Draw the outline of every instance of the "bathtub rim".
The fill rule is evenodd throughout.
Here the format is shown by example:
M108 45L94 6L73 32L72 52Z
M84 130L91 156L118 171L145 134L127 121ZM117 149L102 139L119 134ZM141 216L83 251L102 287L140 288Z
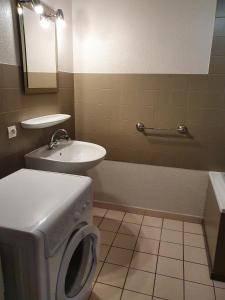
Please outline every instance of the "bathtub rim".
M225 213L225 173L223 172L218 172L210 171L209 174L210 181L211 183L215 194L219 209L221 213Z

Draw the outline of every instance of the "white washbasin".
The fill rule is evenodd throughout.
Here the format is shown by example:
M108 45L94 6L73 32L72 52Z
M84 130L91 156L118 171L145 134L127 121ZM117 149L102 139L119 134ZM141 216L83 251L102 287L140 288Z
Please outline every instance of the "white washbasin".
M82 173L95 166L101 161L103 160L106 154L106 150L102 146L95 144L86 142L78 141L68 141L61 141L55 148L50 150L47 145L37 149L25 155L26 168L57 172L73 174Z

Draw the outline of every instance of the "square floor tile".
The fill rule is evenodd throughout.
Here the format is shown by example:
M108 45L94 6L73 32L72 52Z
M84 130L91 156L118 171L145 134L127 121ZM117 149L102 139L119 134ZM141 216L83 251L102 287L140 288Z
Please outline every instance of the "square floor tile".
M179 244L177 244L166 242L161 241L160 245L159 254L161 256L169 257L170 258L179 259L183 260L183 245Z
M216 298L216 300L224 300L225 298L225 289L215 288Z
M135 246L137 238L137 236L134 236L123 234L118 233L116 236L115 241L114 239L113 245L119 247L127 249L129 249L133 250Z
M103 219L104 218L94 216L93 219L93 224L94 224L98 227Z
M159 245L159 241L156 240L143 238L139 237L137 241L137 243L135 249L137 251L146 253L155 254L157 255L158 253Z
M214 282L214 286L220 288L225 289L225 282L217 281L212 281Z
M161 240L164 241L174 243L183 244L183 233L178 231L175 231L167 229L162 229L162 231Z
M184 260L191 262L199 263L200 264L208 265L206 250L201 248L193 247L184 245Z
M198 234L202 234L203 236L203 229L201 224L192 223L184 222L184 232Z
M140 229L140 225L136 224L129 223L123 222L120 227L118 232L121 233L125 234L130 235L138 236Z
M141 224L142 223L143 215L128 213L126 213L124 218L123 221L125 222L137 224Z
M107 219L104 218L99 228L102 230L110 231L113 232L117 232L121 223L121 222L117 220L113 220Z
M110 247L111 246L101 244L100 247L100 255L99 259L100 261L104 261L109 251Z
M140 237L147 238L155 239L156 240L160 240L161 232L161 228L152 227L148 226L142 226L140 232Z
M108 210L105 216L105 218L109 219L114 220L122 221L123 218L125 214L126 213L121 211L115 210Z
M133 268L141 270L150 272L155 273L156 269L157 260L157 256L155 255L144 253L138 252L134 252L134 253L131 264L131 268Z
M107 210L102 208L94 207L93 206L92 212L93 216L102 217L104 217L105 213L106 215Z
M152 295L153 291L154 279L155 275L151 273L140 271L141 270L130 269L127 277L125 285L125 289L127 289L133 291L138 292L149 295Z
M97 265L94 277L94 281L96 281L96 280L103 265L103 262L99 261Z
M185 281L185 300L215 300L214 290L213 287L195 283Z
M183 300L183 280L168 277L160 275L156 275L155 287L154 292L154 296L165 299L172 300Z
M201 235L194 234L188 233L184 233L184 244L187 245L195 247L205 248L205 246L204 237Z
M162 218L148 216L144 216L143 223L143 225L154 227L158 227L161 228L162 226Z
M107 256L106 261L106 262L128 267L130 263L132 257L133 251L125 249L113 247L112 246Z
M123 287L126 277L128 270L126 267L105 263L103 266L97 279L97 282L103 283L118 287Z
M96 283L93 290L91 295L90 300L120 300L120 298L122 293L122 289L99 283Z
M101 230L100 233L101 244L110 245L112 244L113 240L114 239L116 234L112 232Z
M149 296L141 294L135 292L127 291L129 290L124 290L123 293L121 300L151 300L152 298L153 297Z
M174 277L179 279L183 279L183 261L165 257L160 257L160 255L158 259L157 270L157 274L159 274L167 276Z
M164 219L163 224L163 228L164 228L177 231L183 231L183 222L181 221L169 219Z
M184 265L184 278L185 280L208 285L213 285L213 283L209 276L209 271L208 266L192 263L186 262L185 260Z

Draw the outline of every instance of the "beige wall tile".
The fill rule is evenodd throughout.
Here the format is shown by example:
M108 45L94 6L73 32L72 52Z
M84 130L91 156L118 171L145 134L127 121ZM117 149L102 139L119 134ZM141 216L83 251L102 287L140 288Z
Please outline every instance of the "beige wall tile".
M132 74L101 74L97 75L85 74L78 76L79 80L75 79L75 83L83 98L77 107L76 114L78 120L83 120L77 123L78 131L78 138L93 142L99 143L106 147L108 151L107 159L121 161L194 169L225 169L225 161L215 159L215 154L222 153L221 144L225 145L225 138L216 143L210 140L210 136L215 136L219 131L216 126L224 128L223 119L225 108L225 104L223 92L224 86L225 72L221 56L212 56L211 67L214 74L214 68L219 75L164 75L142 74L138 75ZM187 124L194 139L183 139L167 137L152 136L146 137L136 131L135 127L136 121L142 121L147 126L170 128L175 128L179 122ZM212 135L206 136L203 142L201 131L207 132L211 131ZM106 86L111 86L103 89L101 80L107 82ZM192 130L197 124L199 129ZM212 150L208 146L210 145Z

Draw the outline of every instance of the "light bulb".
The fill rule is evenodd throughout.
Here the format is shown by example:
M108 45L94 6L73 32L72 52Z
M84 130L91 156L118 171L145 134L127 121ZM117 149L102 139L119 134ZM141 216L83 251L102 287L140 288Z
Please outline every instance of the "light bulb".
M17 9L19 15L22 15L23 14L23 10L21 6L18 6Z
M36 5L34 7L35 12L40 15L43 14L44 10L43 6L40 4Z
M60 27L64 27L65 25L63 10L62 9L58 9L56 15L56 21L58 26Z
M49 28L49 21L46 17L42 16L41 17L40 22L41 26L45 29Z
M65 20L61 18L57 18L57 22L56 20L57 24L57 26L61 27L61 28L65 27Z

